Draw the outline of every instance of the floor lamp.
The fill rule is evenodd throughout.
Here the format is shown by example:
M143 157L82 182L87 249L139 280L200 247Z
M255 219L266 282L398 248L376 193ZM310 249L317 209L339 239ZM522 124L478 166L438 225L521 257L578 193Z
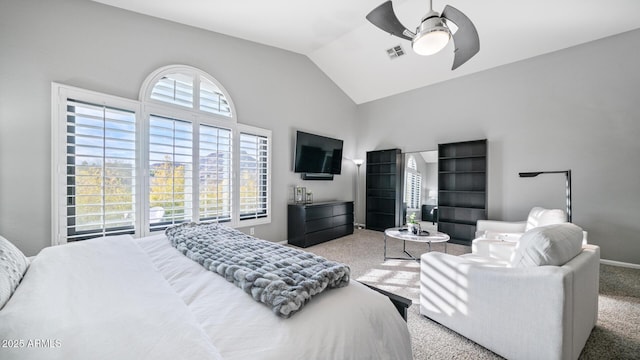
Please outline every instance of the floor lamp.
M360 168L364 161L363 159L353 159L354 164L357 166L356 188L356 195L354 221L356 225L357 228L362 228L357 219L357 215L359 203L359 176Z
M571 170L566 170L562 171L549 171L527 172L520 172L519 175L521 177L535 177L541 174L565 174L566 178L566 208L568 220L570 222L572 222L571 193Z

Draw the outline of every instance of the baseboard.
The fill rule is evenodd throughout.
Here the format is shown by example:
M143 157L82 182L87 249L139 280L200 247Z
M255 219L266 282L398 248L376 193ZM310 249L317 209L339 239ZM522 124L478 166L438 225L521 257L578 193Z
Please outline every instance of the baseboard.
M630 268L636 269L640 269L640 264L629 263L616 261L611 260L601 259L600 262L602 264L614 266Z
M288 240L284 240L276 242L277 243L282 245L286 245L288 244Z

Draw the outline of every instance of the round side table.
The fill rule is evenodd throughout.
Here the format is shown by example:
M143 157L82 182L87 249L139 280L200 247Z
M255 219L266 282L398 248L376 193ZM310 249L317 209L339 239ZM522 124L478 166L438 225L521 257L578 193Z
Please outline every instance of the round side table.
M414 234L407 230L401 230L406 228L397 227L384 230L384 260L390 259L407 260L414 260L419 261L419 257L415 257L406 250L406 241L419 242L428 244L428 251L431 252L431 243L444 243L446 254L446 247L447 243L450 238L449 235L444 233L435 231L423 232L420 234ZM403 252L409 257L387 257L387 238L397 239L403 241Z

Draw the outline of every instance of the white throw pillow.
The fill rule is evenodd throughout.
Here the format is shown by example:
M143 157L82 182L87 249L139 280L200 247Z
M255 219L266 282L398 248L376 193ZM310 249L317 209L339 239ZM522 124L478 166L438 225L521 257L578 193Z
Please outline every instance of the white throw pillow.
M29 260L25 256L20 250L2 236L0 236L0 309L2 309L17 287L21 280L29 264Z
M528 216L525 231L527 231L537 227L549 225L563 223L567 222L567 216L564 210L556 209L547 209L539 207L533 207Z
M582 249L583 232L581 228L571 223L563 223L534 228L524 233L518 242L510 261L512 267L531 267L547 265L552 265L559 266L563 265L577 255Z

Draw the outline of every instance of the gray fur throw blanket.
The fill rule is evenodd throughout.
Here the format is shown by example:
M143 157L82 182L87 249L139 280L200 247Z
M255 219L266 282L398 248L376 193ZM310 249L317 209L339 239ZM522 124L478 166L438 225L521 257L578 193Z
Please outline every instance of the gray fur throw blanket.
M185 223L167 229L165 233L172 245L186 256L200 264L205 268L222 276L242 289L256 300L270 306L275 314L286 319L299 310L315 295L328 288L345 287L350 281L350 268L346 265L331 261L310 253L253 237L226 226L218 224Z

